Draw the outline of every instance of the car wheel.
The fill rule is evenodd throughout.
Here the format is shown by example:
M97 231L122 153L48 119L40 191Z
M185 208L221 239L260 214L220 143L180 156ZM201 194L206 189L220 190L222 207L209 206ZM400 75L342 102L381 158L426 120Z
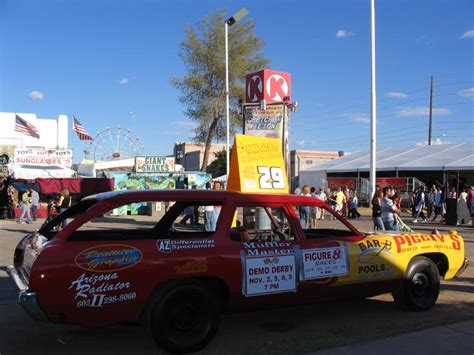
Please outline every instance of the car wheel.
M150 304L151 306L148 316L148 329L152 336L159 346L168 351L173 353L194 352L201 350L212 340L216 333L220 322L220 310L218 302L212 293L207 289L198 283L186 283L184 284L171 284L159 291Z
M433 307L437 300L440 288L440 279L439 272L433 261L426 257L418 256L411 260L403 279L401 287L397 290L393 292L393 296L396 303L403 308L412 311L424 311Z

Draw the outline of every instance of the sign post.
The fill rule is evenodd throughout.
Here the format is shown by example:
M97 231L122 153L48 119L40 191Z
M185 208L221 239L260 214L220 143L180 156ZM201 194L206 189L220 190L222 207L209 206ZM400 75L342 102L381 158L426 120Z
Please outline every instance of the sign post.
M290 179L289 127L290 117L288 105L291 103L291 77L290 73L282 72L271 70L262 70L260 71L246 75L246 83L245 90L246 98L243 111L244 117L244 121L243 134L271 138L279 138L281 142L281 146L286 175Z

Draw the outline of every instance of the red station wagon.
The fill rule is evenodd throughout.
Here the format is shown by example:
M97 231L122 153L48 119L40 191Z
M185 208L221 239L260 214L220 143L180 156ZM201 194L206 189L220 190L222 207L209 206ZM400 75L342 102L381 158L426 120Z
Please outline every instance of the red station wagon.
M104 193L88 197L45 224L36 232L24 237L15 250L14 265L8 267L9 273L20 290L19 302L34 319L52 322L98 326L121 322L143 322L160 347L172 352L198 351L210 342L218 329L220 314L224 311L239 311L275 306L284 306L345 297L365 297L392 292L396 301L406 308L419 311L431 308L438 298L440 277L453 278L465 268L463 239L456 234L419 236L379 234L371 235L360 232L318 199L303 196L251 194L221 191L173 190L157 191L150 190ZM298 211L304 208L322 208L328 217L313 228L299 222ZM69 223L62 229L58 228L66 218Z

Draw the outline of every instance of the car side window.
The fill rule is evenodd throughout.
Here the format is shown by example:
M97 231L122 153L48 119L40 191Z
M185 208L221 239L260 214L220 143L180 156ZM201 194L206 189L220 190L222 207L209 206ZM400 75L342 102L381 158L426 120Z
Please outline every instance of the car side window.
M234 241L246 242L253 241L290 241L295 239L294 232L288 222L288 219L282 207L254 206L237 206L230 231L230 238Z
M68 237L68 241L81 240L122 240L145 239L167 239L207 237L214 234L220 217L220 213L223 203L219 201L138 201L134 202L128 202L113 208L83 224Z
M212 234L216 231L222 208L222 202L213 201L204 203L202 202L176 202L169 210L170 220L172 220L168 229L168 236L172 238L207 236Z
M339 216L335 215L325 206L318 207L312 206L295 205L293 206L300 225L307 239L319 238L346 237L353 236L356 234L352 230L341 221Z

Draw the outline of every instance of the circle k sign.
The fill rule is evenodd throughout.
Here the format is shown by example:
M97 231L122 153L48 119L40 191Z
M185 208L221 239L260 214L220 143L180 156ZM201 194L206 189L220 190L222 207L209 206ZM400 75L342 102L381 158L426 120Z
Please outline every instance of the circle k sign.
M291 77L290 73L273 71L271 70L264 70L250 74L246 76L246 103L258 103L264 99L267 103L281 103L291 96Z

